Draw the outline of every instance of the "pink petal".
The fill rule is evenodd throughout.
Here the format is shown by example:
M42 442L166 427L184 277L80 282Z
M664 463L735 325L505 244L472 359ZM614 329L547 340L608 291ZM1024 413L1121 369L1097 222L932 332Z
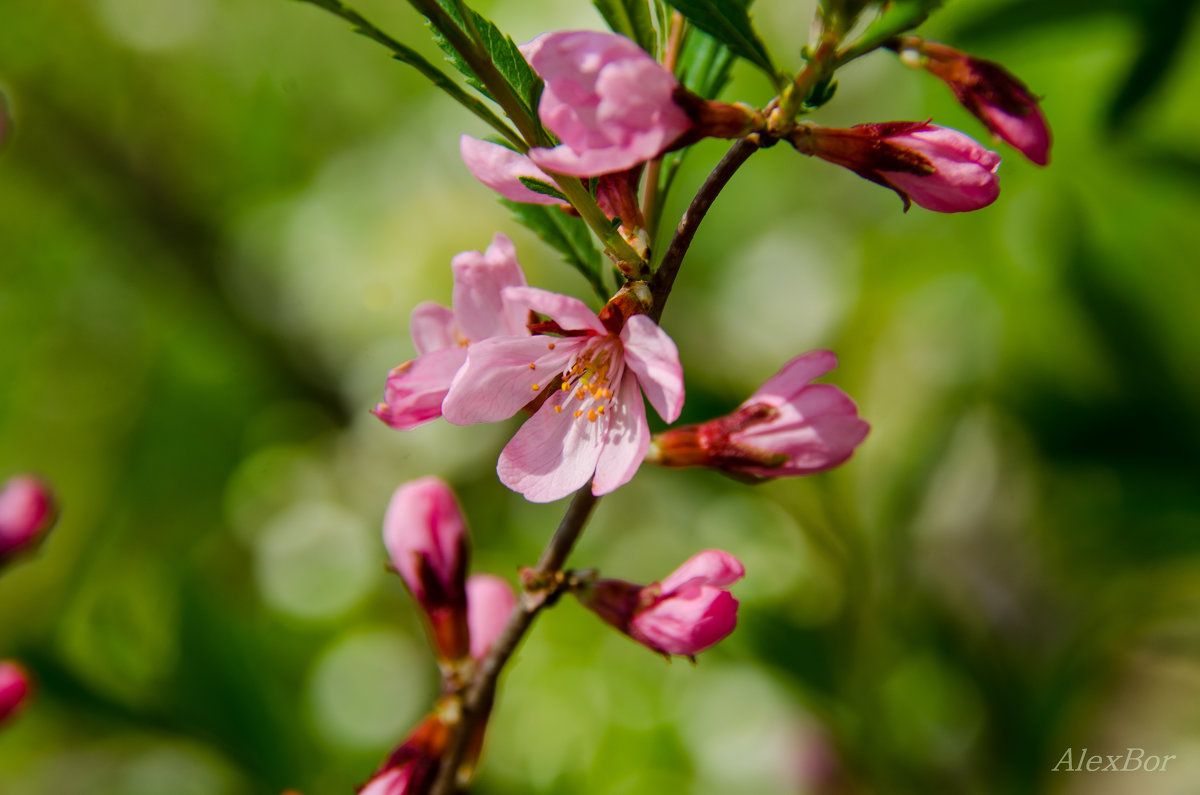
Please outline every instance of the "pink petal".
M738 467L744 471L768 477L799 475L827 470L846 461L869 432L869 424L858 416L856 404L838 388L827 384L814 384L804 389L786 403L775 404L779 416L766 423L753 426L731 435L732 441L768 451L787 454L789 460L779 468Z
M442 404L443 416L451 423L460 425L503 420L513 415L532 400L558 376L579 347L586 343L586 338L559 338L539 335L527 337L495 337L469 346L466 363L457 373Z
M441 416L443 401L456 374L466 360L467 348L456 345L427 353L396 368L389 373L385 388L384 401L378 404L372 412L391 427L401 430L409 430Z
M411 766L389 768L376 776L359 791L357 795L410 795L409 786L413 771Z
M534 416L525 422L501 453L497 468L500 481L532 502L550 502L569 495L589 481L594 473L602 449L606 423L603 419L590 423L585 416L573 418L573 393L559 390L550 397ZM554 406L564 406L561 413L554 412Z
M1031 161L1037 165L1044 166L1048 164L1051 135L1045 116L1034 103L1024 116L1013 115L996 106L984 105L983 110L983 118L995 135L1016 148Z
M591 147L578 151L565 144L561 144L553 148L534 148L529 151L529 156L535 165L546 171L578 177L600 176L626 170L637 164L653 158L655 154L644 156L641 149L629 149L611 146L600 148Z
M636 615L630 626L630 635L664 653L691 656L711 647L731 633L736 626L738 601L726 591L710 586L703 586L689 590L684 594L663 600Z
M465 164L473 176L485 185L511 200L524 203L550 205L563 203L559 199L531 190L520 181L521 177L533 178L554 185L554 180L536 166L530 158L500 145L463 135L460 139L460 153Z
M478 574L470 576L466 582L467 604L467 618L470 636L470 654L477 659L483 659L506 625L516 604L516 598L512 588L504 579L490 574Z
M454 320L454 314L450 309L434 302L423 302L414 308L410 317L410 334L418 354L420 355L457 345L460 340Z
M505 298L513 303L547 316L558 324L563 330L589 330L601 335L607 335L608 331L600 321L595 313L583 302L576 298L533 287L508 287L503 292Z
M21 665L4 659L0 664L0 725L12 717L27 701L31 691L30 678Z
M636 380L630 376L621 380L619 392L605 416L608 424L604 444L597 462L592 491L597 496L607 494L630 481L642 463L650 443L650 431L646 420L642 395Z
M454 277L453 303L455 319L459 328L468 339L475 342L502 335L527 335L527 314L522 307L513 305L503 299L502 292L505 288L526 285L525 277L517 261L513 244L504 234L496 233L486 252L468 251L454 256L451 265Z
M689 585L709 585L719 587L727 586L742 578L745 574L744 567L736 557L725 551L714 549L708 549L694 555L660 582L663 595L669 594Z
M625 364L637 377L638 382L651 404L665 421L672 422L678 419L684 402L684 386L682 369L675 344L662 328L644 315L634 315L628 319L620 334L624 347Z
M908 148L928 158L936 170L931 174L924 175L884 171L879 172L921 207L938 212L962 212L976 210L991 204L999 196L999 184L996 171L1000 163L1000 156L959 131L934 125L927 125L922 129L890 137L889 142Z
M785 401L790 399L807 386L810 381L827 373L837 367L837 356L830 351L818 350L806 353L796 357L783 366L780 371L765 382L743 405L762 402L762 398L769 396Z
M422 567L433 573L445 594L462 593L462 579L466 566L467 529L455 496L449 486L439 478L428 476L399 486L390 500L383 523L383 536L392 564L419 601L424 601L425 589L421 574Z

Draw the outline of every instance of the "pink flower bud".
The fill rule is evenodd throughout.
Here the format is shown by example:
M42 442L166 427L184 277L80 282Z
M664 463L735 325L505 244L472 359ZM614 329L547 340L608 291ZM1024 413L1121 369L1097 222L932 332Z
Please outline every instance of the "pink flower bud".
M538 110L543 124L563 142L552 149L532 149L529 157L543 170L583 177L589 177L625 170L660 155L693 126L690 117L673 99L679 84L674 75L629 39L616 34L587 31L564 31L544 34L521 48L533 68L546 82Z
M28 475L18 475L8 480L0 491L0 564L36 546L55 521L55 508L53 498L48 487L36 478Z
M5 660L0 662L0 724L4 723L14 716L23 706L27 702L31 692L31 681L29 676L20 665L12 661Z
M719 550L706 550L692 557L661 582L642 587L620 580L600 580L582 587L576 592L580 602L604 620L648 648L660 654L692 656L711 647L731 633L736 625L738 601L724 588L744 576L744 567L734 556Z
M730 415L696 425L671 429L656 436L646 460L668 467L710 466L742 479L759 479L810 474L830 469L846 461L869 431L869 425L858 416L856 404L834 385L808 383L836 367L836 356L828 351L814 351L793 359Z
M976 210L991 204L998 197L999 185L996 173L1001 157L960 132L924 122L891 122L859 125L846 129L799 125L792 134L791 141L798 151L850 169L862 177L895 191L903 199L906 211L911 201L929 210L948 213Z
M446 749L449 738L448 728L439 715L435 713L427 716L393 752L370 780L358 790L358 795L423 795L428 792L436 777L441 758Z
M466 581L467 609L467 620L470 633L470 655L478 660L486 657L492 645L502 632L508 621L516 604L516 598L510 585L500 577L487 574L475 574Z
M893 46L904 61L926 70L947 84L961 104L984 124L994 136L1012 145L1034 163L1043 166L1047 165L1051 138L1049 127L1037 99L1021 81L996 62L974 57L946 45L911 36L898 38Z
M466 527L453 492L442 480L429 476L403 485L393 494L384 519L384 541L393 565L426 614L430 624L435 646L443 659L453 661L464 657L468 651L465 580L469 554Z

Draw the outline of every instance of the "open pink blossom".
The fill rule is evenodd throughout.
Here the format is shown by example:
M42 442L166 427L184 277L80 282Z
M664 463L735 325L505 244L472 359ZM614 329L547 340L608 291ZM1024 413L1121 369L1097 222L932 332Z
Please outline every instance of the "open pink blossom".
M503 450L497 468L501 481L533 502L548 502L564 497L591 480L594 495L607 494L632 479L651 441L641 393L667 422L675 421L683 405L684 389L677 349L665 332L647 316L635 313L622 323L619 316L607 315L608 326L580 300L531 287L506 288L506 299L548 317L561 336L497 337L472 346L442 405L445 418L456 425L507 419L547 390L549 395Z
M410 331L418 357L393 369L388 375L383 401L372 410L374 414L395 429L409 430L441 416L442 402L454 376L465 361L468 345L498 335L527 335L525 310L506 301L501 294L504 288L526 284L512 241L498 232L486 252L468 251L455 256L451 264L454 282L452 310L432 302L425 302L414 308L410 321Z
M456 499L449 486L436 477L429 476L401 485L393 495L384 518L383 536L392 564L426 614L436 648L443 659L455 661L468 653L467 598L465 584L469 553L466 526Z
M837 366L836 356L830 351L814 351L794 358L731 414L701 424L670 429L656 436L646 460L670 467L705 466L719 469L729 474L759 479L810 474L834 468L849 458L870 428L858 415L855 403L835 385L809 383Z
M486 657L492 645L502 632L516 604L516 598L512 588L505 579L489 574L475 574L468 578L466 583L467 605L467 617L470 634L470 655L478 660Z
M790 138L797 150L845 167L865 178L896 191L908 209L910 200L927 209L947 213L976 210L991 204L1000 193L996 172L1001 158L963 133L924 122L890 122L858 125L847 129L799 125Z
M524 55L546 84L539 105L539 116L547 128L558 137L562 144L551 149L539 148L529 151L533 162L545 171L587 177L625 170L660 155L693 126L691 119L673 99L679 84L674 75L631 40L618 34L587 31L563 31L544 34L521 48Z
M38 479L29 475L17 475L5 482L0 492L0 563L32 549L36 546L55 521L55 509L53 497L48 487Z
M1013 146L1035 164L1044 166L1048 163L1051 135L1047 121L1040 108L1038 99L1023 82L998 63L976 57L942 44L912 36L898 37L893 46L905 61L922 68L942 80L966 109L982 121L993 135Z
M0 725L14 716L22 708L29 698L31 690L30 678L22 666L15 662L3 659L0 663Z
M643 645L660 654L692 656L711 647L731 633L736 626L738 602L725 588L744 576L744 568L738 559L727 552L710 549L696 554L659 583L641 586L619 580L598 580L581 588L577 593L581 603L612 625Z

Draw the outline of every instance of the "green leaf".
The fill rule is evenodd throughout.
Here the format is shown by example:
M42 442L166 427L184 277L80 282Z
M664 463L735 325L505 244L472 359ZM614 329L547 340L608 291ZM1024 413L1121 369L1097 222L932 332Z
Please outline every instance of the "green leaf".
M569 215L556 206L525 204L501 198L501 203L508 207L517 221L532 231L540 238L558 251L566 262L582 274L602 300L607 300L608 296L602 277L602 259L592 242L591 232L582 219Z
M676 74L682 84L693 92L707 99L714 99L726 85L735 57L731 49L710 35L696 28L689 28L677 59Z
M544 84L521 54L517 45L492 22L464 5L469 14L475 30L478 34L485 50L500 74L532 118L537 118L537 107ZM439 31L427 21L435 41L447 56L447 60L460 72L471 86L490 99L495 99L471 67ZM471 31L453 0L437 0L438 4L468 37Z
M634 41L652 56L656 54L656 44L657 36L652 20L649 4L646 0L593 0L593 4L612 31L624 35Z
M776 82L778 76L764 45L751 23L747 10L750 0L667 0L670 4L678 10L693 24L729 47L735 54L748 60L761 68Z
M529 177L522 176L518 179L525 187L537 193L555 198L569 204L569 202L564 194L558 189L552 185L541 180Z

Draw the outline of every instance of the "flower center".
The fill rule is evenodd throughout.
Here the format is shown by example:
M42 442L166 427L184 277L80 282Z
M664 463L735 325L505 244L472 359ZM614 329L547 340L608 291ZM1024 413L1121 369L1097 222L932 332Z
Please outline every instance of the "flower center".
M571 394L554 408L556 413L571 412L575 419L585 418L590 422L596 422L599 417L604 415L613 398L623 370L619 354L619 344L614 344L611 338L604 338L599 344L591 345L571 361L562 373L562 392Z

